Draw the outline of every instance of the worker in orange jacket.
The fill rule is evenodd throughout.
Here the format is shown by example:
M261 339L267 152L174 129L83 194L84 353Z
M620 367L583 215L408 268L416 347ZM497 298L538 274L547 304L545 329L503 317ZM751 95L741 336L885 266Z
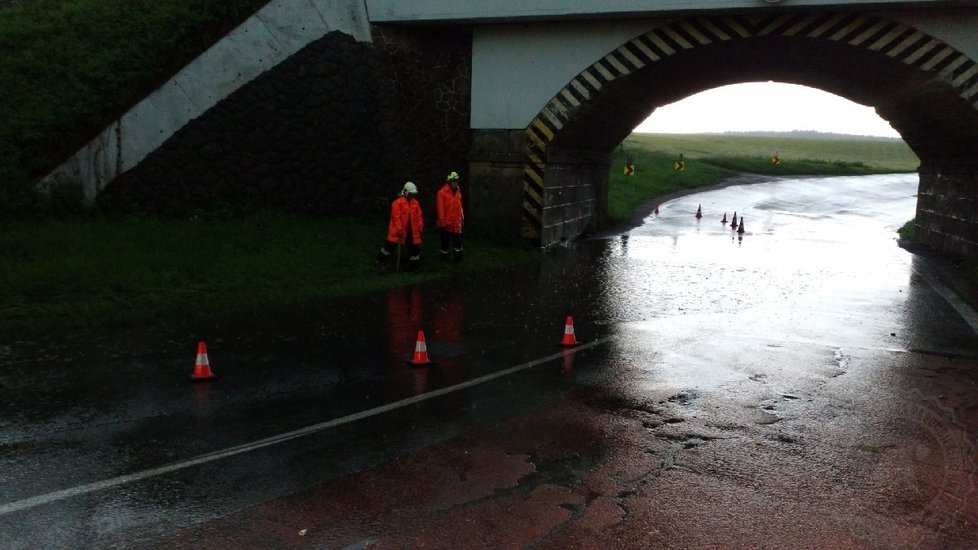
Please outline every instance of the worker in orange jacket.
M408 269L415 269L420 263L420 248L424 223L420 203L417 198L418 190L415 184L409 181L405 183L401 192L392 204L387 239L377 255L377 261L381 263L387 263L393 255L399 254L399 247L407 244L409 256Z
M447 177L446 182L438 191L436 195L437 226L441 235L440 257L442 261L448 261L450 253L450 246L454 254L454 261L458 262L462 261L462 228L464 220L462 201L462 194L459 188L460 177L458 173L453 171Z

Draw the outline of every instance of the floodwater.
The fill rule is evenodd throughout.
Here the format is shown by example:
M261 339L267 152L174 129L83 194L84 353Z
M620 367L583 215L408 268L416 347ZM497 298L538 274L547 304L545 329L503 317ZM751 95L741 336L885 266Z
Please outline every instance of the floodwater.
M488 546L618 546L626 533L668 548L682 529L702 545L807 545L786 527L802 523L838 546L954 544L975 533L974 479L978 340L973 313L938 283L932 266L895 245L895 230L915 214L916 175L798 178L729 187L665 202L638 227L549 251L538 265L478 274L290 311L153 334L109 335L97 342L14 342L0 346L0 537L7 546L282 546L309 543L336 548L386 539L387 545L451 547L451 540L485 540ZM216 381L189 383L197 340L206 340ZM687 499L723 502L729 521L709 531L701 528L719 515ZM407 366L422 330L433 367ZM571 316L580 347L560 350L566 316ZM549 518L513 526L500 517L499 506L519 517ZM493 521L458 517L482 506L492 508ZM742 235L720 220L735 213L745 222ZM562 498L524 498L546 488L561 491ZM468 479L472 470L494 472L481 486ZM667 495L669 510L687 509L680 518L660 511ZM617 468L618 474L595 482L596 472ZM622 476L649 460L643 476ZM600 530L582 521L602 517ZM545 411L562 408L559 423Z

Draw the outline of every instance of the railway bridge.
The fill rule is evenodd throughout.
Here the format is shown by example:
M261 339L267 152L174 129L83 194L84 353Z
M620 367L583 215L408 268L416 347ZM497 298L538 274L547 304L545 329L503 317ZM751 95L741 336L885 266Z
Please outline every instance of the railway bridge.
M871 107L897 131L919 157L918 238L938 251L978 255L978 2L956 0L623 0L601 3L578 0L527 2L520 0L275 0L111 126L41 183L80 182L89 201L106 190L125 195L126 187L164 187L173 173L207 155L194 136L192 128L234 110L255 113L256 107L233 107L243 92L290 62L301 65L305 52L337 32L374 52L362 57L382 84L359 110L378 128L369 138L381 142L391 161L433 190L442 174L459 166L466 176L469 219L501 224L514 234L546 246L576 237L601 218L606 203L611 151L656 108L713 87L748 81L776 81L816 87ZM308 162L313 173L337 167L316 165L329 143L307 148L308 137L289 146L293 155L268 172L254 187L276 189L298 165ZM207 162L241 163L264 152L263 145L229 147ZM225 176L202 176L221 169L196 170L200 183L219 190L232 185ZM305 113L292 124L315 124L318 115ZM247 181L252 171L231 171L239 181ZM264 122L264 136L277 130ZM355 190L342 195L357 200Z

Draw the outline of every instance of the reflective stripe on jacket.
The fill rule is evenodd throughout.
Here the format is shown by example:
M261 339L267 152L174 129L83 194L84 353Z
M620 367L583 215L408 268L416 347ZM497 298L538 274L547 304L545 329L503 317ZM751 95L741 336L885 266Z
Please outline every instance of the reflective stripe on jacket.
M440 228L456 234L461 233L464 218L461 189L453 190L451 184L445 183L436 194L437 226Z
M413 197L409 199L402 194L396 198L392 204L387 240L394 243L406 244L407 230L410 226L413 244L421 244L421 237L423 230L423 217L419 201Z

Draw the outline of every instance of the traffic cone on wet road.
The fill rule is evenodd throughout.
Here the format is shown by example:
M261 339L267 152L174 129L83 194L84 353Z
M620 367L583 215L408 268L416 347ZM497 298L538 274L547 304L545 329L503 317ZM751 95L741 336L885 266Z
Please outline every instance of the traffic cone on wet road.
M659 213L659 209L658 205L657 205L654 210L654 214L658 215Z
M731 223L731 228L735 230L737 227L737 216L736 211L734 211Z
M697 219L702 218L701 204L700 206L699 204L695 215L695 216Z
M210 369L205 342L199 340L194 371L190 378L194 381L199 381L213 379L217 377Z
M566 318L563 338L559 345L564 346L574 346L578 344L575 334L573 325L573 321L572 316L567 316Z
M744 219L745 218L741 217L738 229L737 228L737 233L742 235L745 231L744 224Z
M722 218L721 223L725 224L728 222L726 213L724 213Z
M426 346L425 337L423 331L419 331L417 335L416 345L412 360L408 362L409 365L416 366L428 366L434 364L429 359Z

